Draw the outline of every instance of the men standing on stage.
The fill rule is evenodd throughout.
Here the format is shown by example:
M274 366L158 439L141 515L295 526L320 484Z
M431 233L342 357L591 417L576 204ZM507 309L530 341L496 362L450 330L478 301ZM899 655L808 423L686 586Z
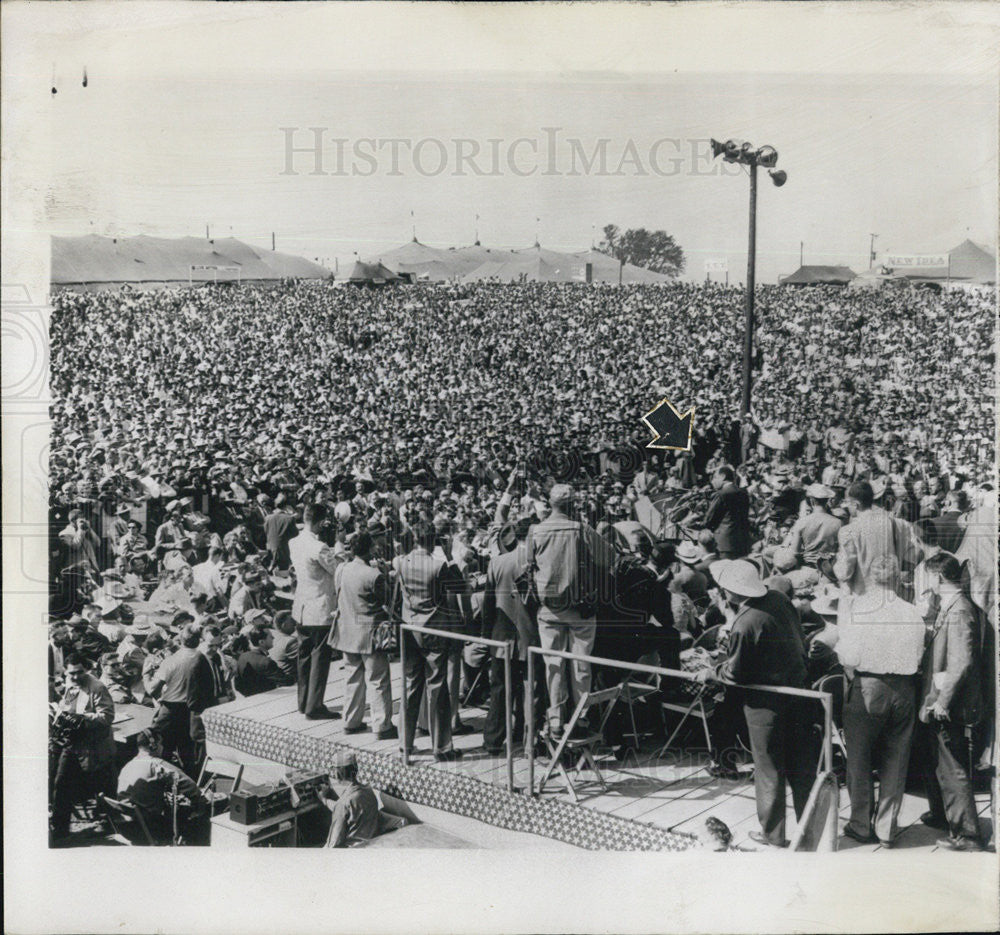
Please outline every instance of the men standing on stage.
M336 719L341 715L324 706L324 697L329 671L331 652L328 640L337 602L335 574L339 562L334 552L319 539L318 534L327 517L326 505L315 503L306 506L304 513L304 529L288 544L297 584L292 607L292 615L297 625L299 638L298 663L298 709L310 719Z
M720 558L735 559L749 554L752 542L752 537L749 514L750 502L747 490L737 485L735 472L730 465L723 464L716 469L712 477L712 484L717 492L710 504L704 520L704 527L714 532Z

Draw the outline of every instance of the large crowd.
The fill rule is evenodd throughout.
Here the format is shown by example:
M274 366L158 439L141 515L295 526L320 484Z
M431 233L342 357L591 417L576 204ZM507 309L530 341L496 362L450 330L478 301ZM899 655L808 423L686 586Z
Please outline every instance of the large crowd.
M968 600L980 663L994 595L992 545L995 534L993 293L759 288L752 412L740 415L743 291L708 284L623 287L533 283L412 286L371 291L321 282L278 286L57 294L51 324L51 675L54 718L53 831L64 837L78 788L114 789L111 726L115 704L154 704L154 741L184 774L196 774L204 754L200 713L221 701L297 682L304 716L338 717L321 704L329 658L339 654L353 674L344 730L362 730L366 680L378 736L396 738L387 662L401 636L381 638L379 610L410 623L514 640L522 663L528 644L688 670L699 679L675 689L712 697L713 771L734 780L740 740L752 751L764 843L782 844L785 766L757 756L776 723L725 686L732 682L809 685L844 672L852 676L843 711L872 720L852 690L870 675L915 680L953 584ZM504 743L502 666L487 656L422 640L412 645L406 749L427 731L438 759L457 757L450 736L465 731L458 708L479 701L487 708L484 748L495 755ZM920 627L920 655L908 672L872 671L863 663L872 648L850 634L865 592L896 596ZM575 699L614 678L614 670L549 659L538 691L540 751L558 749ZM848 834L891 842L898 808L885 777L876 822L864 764L885 737L857 726L847 732L847 779L854 807ZM696 410L691 452L652 450L641 417L663 398ZM782 626L801 667L748 662L740 615L761 599L759 627ZM928 819L961 845L974 837L965 815L932 801ZM989 765L993 740L986 704L976 715L975 766ZM621 716L604 722L602 739L620 756L630 735ZM641 733L669 734L660 705L646 704ZM911 735L891 747L905 782ZM787 764L797 810L808 789ZM950 735L931 751L939 764L959 742ZM875 547L858 531L876 514ZM323 599L327 617L309 617Z

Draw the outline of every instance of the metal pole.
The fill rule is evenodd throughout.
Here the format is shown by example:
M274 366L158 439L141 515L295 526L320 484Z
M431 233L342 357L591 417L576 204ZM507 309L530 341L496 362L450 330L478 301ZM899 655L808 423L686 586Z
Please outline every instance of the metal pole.
M400 721L400 727L402 754L403 766L409 766L409 748L407 742L407 685L405 639L407 631L400 629L400 648L401 682Z
M535 761L534 752L535 744L534 740L535 732L535 653L529 647L527 663L527 684L526 699L527 709L525 713L526 725L526 743L528 750L528 791L530 795L534 796L534 779Z
M507 783L508 791L514 792L514 769L513 765L514 755L513 720L512 675L512 661L514 650L514 641L509 639L506 643L504 662L505 706L506 748Z
M800 267L804 266L803 265L803 256L804 242L800 240Z
M743 366L742 413L750 412L751 404L752 364L753 348L754 314L756 227L757 165L753 161L750 165L750 195L747 282Z
M827 694L821 699L824 710L824 748L823 752L824 760L824 768L826 772L833 772L833 760L832 737L833 726L832 707L832 695Z

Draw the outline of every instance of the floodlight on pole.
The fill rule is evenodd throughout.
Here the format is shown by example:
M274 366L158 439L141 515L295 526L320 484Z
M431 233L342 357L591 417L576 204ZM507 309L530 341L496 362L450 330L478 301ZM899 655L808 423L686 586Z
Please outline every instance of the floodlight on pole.
M751 406L755 289L757 170L758 165L766 169L775 187L782 187L787 182L787 172L775 169L779 156L774 147L767 145L755 149L750 142L730 139L722 143L712 138L710 142L714 159L721 155L725 161L746 165L749 169L750 185L747 285L745 309L745 323L743 357L742 413L749 413Z

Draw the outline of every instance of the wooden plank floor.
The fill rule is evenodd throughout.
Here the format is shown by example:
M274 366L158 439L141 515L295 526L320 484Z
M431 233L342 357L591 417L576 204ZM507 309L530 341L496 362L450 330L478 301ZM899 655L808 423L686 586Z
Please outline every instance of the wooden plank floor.
M578 785L579 806L689 834L702 831L706 817L713 816L725 822L733 832L733 844L743 849L758 849L747 835L758 827L753 785L749 766L744 767L741 780L720 780L709 776L707 755L703 752L671 751L657 758L653 753L633 755L621 764L608 755L598 759L608 788L603 791L586 771ZM345 735L343 719L310 721L297 711L296 688L289 687L232 702L215 709L227 714L342 743L361 750L399 756L399 740L379 740L373 732ZM487 755L481 748L485 711L480 708L462 708L460 719L475 729L473 733L454 737L454 745L466 754L461 761L437 764L432 755L428 738L418 739L411 762L443 771L465 774L483 782L506 786L506 759ZM941 833L924 827L918 819L928 806L925 799L907 794L901 810L896 848L936 850ZM333 711L343 712L346 676L342 661L333 662L324 700ZM390 664L394 723L398 715L402 687L399 662ZM528 784L528 761L518 747L515 760L515 785L521 790ZM982 826L988 840L992 835L989 795L976 795ZM542 797L568 797L558 776L554 773ZM866 852L882 849L877 845L861 845L841 836L839 849ZM846 789L840 788L841 830L850 813ZM796 828L789 795L787 833L790 838ZM542 775L548 762L538 757L535 767L536 784ZM370 709L366 708L366 722L370 723Z

